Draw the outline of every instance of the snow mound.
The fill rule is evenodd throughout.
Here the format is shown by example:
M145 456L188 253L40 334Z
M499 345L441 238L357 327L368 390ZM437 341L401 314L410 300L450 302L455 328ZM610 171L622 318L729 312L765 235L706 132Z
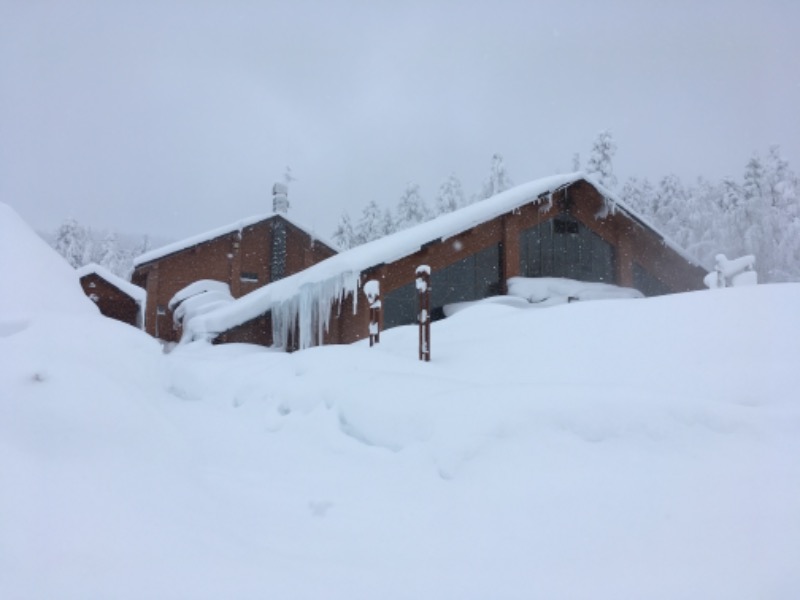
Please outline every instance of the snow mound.
M5 283L4 291L0 296L0 336L10 335L25 328L33 316L43 311L78 315L100 314L98 308L85 296L74 269L33 231L12 208L0 202L0 276Z
M643 298L643 294L636 289L623 287L611 284L579 281L563 278L552 278L548 277L536 278L513 277L508 280L508 289L509 295L523 298L530 303L545 306L570 302L591 300Z
M681 294L633 302L579 302L539 311L488 303L431 325L432 363L417 360L418 328L408 325L383 332L381 344L320 347L289 354L256 346L186 343L165 356L153 339L126 325L91 314L36 313L28 328L0 339L0 491L0 598L307 598L458 599L721 598L800 598L797 566L800 562L800 403L800 337L800 285L783 284Z

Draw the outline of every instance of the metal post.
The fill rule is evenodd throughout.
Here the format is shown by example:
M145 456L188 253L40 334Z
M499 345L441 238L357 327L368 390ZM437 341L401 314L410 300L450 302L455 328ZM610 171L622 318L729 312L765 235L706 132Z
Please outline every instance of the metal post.
M370 347L380 342L380 315L381 311L380 288L380 284L378 280L369 280L364 285L363 289L369 304L369 315L370 319L369 328L369 333Z
M419 359L426 362L430 361L430 293L431 289L430 280L430 267L427 265L422 265L416 268L416 286L418 294L418 302L419 310L418 314L419 330Z

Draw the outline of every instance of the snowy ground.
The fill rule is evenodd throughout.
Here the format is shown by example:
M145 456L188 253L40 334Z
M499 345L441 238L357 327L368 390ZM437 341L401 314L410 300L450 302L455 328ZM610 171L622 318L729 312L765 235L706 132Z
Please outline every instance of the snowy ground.
M55 301L23 304L5 297L0 322L0 598L338 598L759 599L800 597L800 314L800 285L790 284L700 292L653 299L609 300L526 310L500 304L476 305L432 326L432 363L416 361L416 330L403 327L383 333L381 346L322 347L288 355L252 346L188 344L165 356L156 342L130 327L102 318L43 249L23 265L0 258L5 279L18 278ZM17 226L11 233L27 243Z

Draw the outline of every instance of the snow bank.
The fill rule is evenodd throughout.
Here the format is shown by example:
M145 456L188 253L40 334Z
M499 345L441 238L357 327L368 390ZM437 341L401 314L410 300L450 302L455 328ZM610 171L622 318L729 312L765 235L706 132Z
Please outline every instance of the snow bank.
M800 340L782 333L800 326L800 285L787 285L693 293L632 301L574 303L544 311L519 311L501 304L485 304L432 325L433 363L417 361L417 327L399 327L382 333L382 344L321 347L290 355L193 343L170 354L175 389L190 402L236 412L267 437L262 455L270 467L248 463L280 495L262 497L257 513L294 514L283 530L330 588L334 597L529 598L532 589L549 598L645 597L794 597L800 590L795 566L800 557L800 516L794 508L800 487L800 406L798 402ZM323 592L297 580L295 593L306 598ZM249 489L260 489L258 476L242 475ZM223 438L203 443L217 457ZM264 525L263 536L279 525L277 517ZM245 457L259 452L249 446L235 451ZM300 549L303 543L321 549L319 554ZM743 326L732 332L728 325L733 318ZM293 461L266 459L276 453Z
M591 282L585 282L563 278L552 278L548 277L536 278L513 277L508 279L508 289L509 295L523 298L530 303L545 306L577 301L608 299L643 298L643 294L636 289L623 287L611 284Z
M24 328L33 316L42 311L51 311L70 314L99 314L97 307L86 297L75 275L75 270L31 229L12 208L0 202L0 272L5 283L3 292L0 296L0 337Z
M126 325L80 309L34 311L27 327L0 339L0 598L296 598L471 599L720 598L739 600L800 597L800 512L796 509L800 490L800 337L786 333L800 330L800 284L781 284L610 302L580 302L540 312L487 303L431 325L432 363L417 360L417 327L399 327L383 332L381 344L319 347L293 355L248 345L184 344L166 356L153 339ZM76 287L73 270L40 272L42 294L67 297Z
M443 307L445 316L449 317L466 309L487 304L501 305L518 308L542 308L579 301L644 298L643 294L637 290L609 284L585 282L563 278L535 278L513 277L508 280L508 295L491 297L476 301L469 301L450 304Z
M735 259L729 259L723 254L718 254L715 258L716 263L714 271L707 274L704 278L705 285L710 289L756 285L758 282L757 272L755 270L755 257L752 255L748 255Z

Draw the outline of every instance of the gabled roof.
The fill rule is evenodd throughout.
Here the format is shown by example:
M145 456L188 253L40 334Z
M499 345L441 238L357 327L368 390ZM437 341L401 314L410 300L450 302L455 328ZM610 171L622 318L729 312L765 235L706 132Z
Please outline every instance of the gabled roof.
M582 171L548 177L517 186L487 199L443 215L429 221L337 254L300 272L258 289L219 309L202 316L187 324L192 336L199 338L221 333L255 318L268 311L273 311L273 322L296 318L300 319L300 347L308 347L312 328L321 329L327 326L330 302L346 293L356 292L360 284L361 273L383 263L390 263L415 253L429 243L447 239L527 204L548 202L554 192L580 181L586 181L604 197L609 212L622 211L640 225L653 231L663 239L665 243L691 263L696 264L688 255L592 178ZM318 313L309 319L313 322L304 322L304 314L310 306L319 307Z
M282 219L298 229L305 232L314 240L316 240L334 250L335 246L311 232L305 227L289 218L284 213L270 213L255 215L229 224L161 247L147 252L134 259L134 268L167 256L236 232L240 232L250 226L277 218Z
M125 280L99 264L91 263L75 270L79 279L91 274L95 274L110 283L135 300L139 305L144 305L146 297L146 291L142 288Z

